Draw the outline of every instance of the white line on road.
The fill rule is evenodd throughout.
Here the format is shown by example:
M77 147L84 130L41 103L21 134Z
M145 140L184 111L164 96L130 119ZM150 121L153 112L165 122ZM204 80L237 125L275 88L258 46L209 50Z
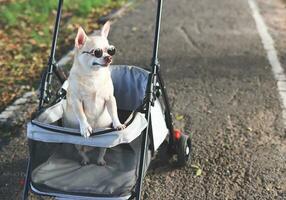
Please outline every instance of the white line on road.
M255 0L248 0L249 5L252 11L252 13L254 20L255 20L257 29L263 44L264 48L267 53L267 57L270 64L271 65L273 74L277 82L277 87L280 97L281 104L282 110L282 114L285 128L286 126L286 78L285 74L278 57L277 52L275 48L275 43L269 32L267 27L260 13L259 9Z

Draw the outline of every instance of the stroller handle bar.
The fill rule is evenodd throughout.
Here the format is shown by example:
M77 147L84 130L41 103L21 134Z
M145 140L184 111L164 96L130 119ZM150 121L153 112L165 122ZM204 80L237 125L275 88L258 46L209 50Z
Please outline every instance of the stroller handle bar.
M154 66L159 66L158 55L159 41L160 35L161 19L162 8L163 0L158 0L157 10L156 23L155 35L153 47L153 56L151 65L153 68L153 73L156 72L154 68Z
M53 73L55 73L62 83L63 83L66 78L65 74L58 68L55 58L55 54L58 35L59 30L59 26L62 12L63 0L59 0L58 3L57 14L55 23L54 27L53 38L52 42L51 47L50 55L46 72L44 72L41 82L40 91L40 95L39 104L38 111L39 109L40 111L43 106L45 102L46 104L49 100L51 91L50 92L50 87L52 80ZM151 65L153 74L157 74L156 73L159 67L158 55L159 41L160 30L161 22L161 16L163 0L158 0L157 12L156 21L156 25L154 41L153 48L153 55Z
M39 109L40 111L44 103L49 101L50 93L51 93L50 88L50 87L52 80L52 76L55 71L56 73L56 74L63 84L63 80L62 79L66 77L64 75L60 75L60 70L56 70L55 68L57 67L55 59L55 54L56 46L58 35L59 26L61 17L62 10L63 0L59 0L58 3L57 13L56 20L54 27L53 37L48 65L46 72L44 72L41 82L40 89L40 95L38 111Z

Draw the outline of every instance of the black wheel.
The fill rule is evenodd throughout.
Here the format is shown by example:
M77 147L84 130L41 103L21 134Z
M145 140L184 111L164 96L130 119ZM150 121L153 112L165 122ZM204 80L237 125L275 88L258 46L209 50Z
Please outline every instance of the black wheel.
M177 152L178 159L177 157L177 159L178 165L182 167L185 166L190 163L191 159L192 146L191 142L191 138L189 136L182 134L178 141Z

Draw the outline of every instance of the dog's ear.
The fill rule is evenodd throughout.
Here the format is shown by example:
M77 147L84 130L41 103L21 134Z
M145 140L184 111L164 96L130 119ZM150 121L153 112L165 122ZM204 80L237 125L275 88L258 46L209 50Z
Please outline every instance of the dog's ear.
M101 32L101 36L106 37L107 38L109 33L110 27L110 23L111 25L110 21L107 21L103 26Z
M85 43L87 37L86 34L82 28L83 27L79 27L78 30L77 35L75 41L75 47L80 49Z

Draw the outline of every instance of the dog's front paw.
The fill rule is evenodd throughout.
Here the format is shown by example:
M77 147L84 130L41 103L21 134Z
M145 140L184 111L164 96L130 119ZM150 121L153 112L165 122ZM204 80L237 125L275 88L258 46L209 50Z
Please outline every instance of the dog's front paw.
M81 165L84 166L89 164L90 162L89 158L83 158L81 162Z
M117 123L113 123L113 127L118 130L122 130L126 128L126 125L125 124Z
M88 138L92 132L92 129L90 125L86 122L82 123L80 125L80 131L81 135L85 137L86 138Z
M97 165L101 166L105 166L106 165L106 161L103 159L98 159L96 162Z

